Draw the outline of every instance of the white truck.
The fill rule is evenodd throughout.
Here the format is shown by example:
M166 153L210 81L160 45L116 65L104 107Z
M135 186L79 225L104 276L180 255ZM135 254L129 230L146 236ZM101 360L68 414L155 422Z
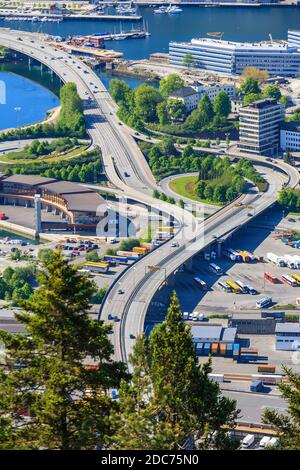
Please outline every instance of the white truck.
M289 254L285 254L287 255L284 255L284 260L289 268L292 269L296 269L296 266L297 264L294 258L295 257Z
M285 262L283 258L271 252L266 254L267 261L271 262L277 265L277 266L284 267L286 263Z
M277 447L279 444L279 439L276 437L272 437L268 442L266 446L264 447Z
M255 439L254 435L252 434L248 434L243 438L242 443L242 448L244 448L245 449L250 447L253 443Z
M261 449L266 447L268 444L271 438L270 436L265 436L260 440L259 444L259 448L261 448Z

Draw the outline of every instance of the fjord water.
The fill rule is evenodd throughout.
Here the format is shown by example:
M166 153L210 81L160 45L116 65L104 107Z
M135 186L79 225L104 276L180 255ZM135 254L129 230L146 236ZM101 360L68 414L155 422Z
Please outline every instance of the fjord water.
M11 72L4 71L0 71L1 96L0 103L0 130L6 129L22 125L28 125L44 119L47 115L47 111L59 105L59 98L47 88L29 79ZM21 108L20 111L16 111L15 108Z
M113 41L105 43L107 47L123 52L126 59L138 59L147 58L152 52L168 52L168 44L170 40L187 41L194 37L205 36L207 32L224 31L224 39L234 40L249 41L268 39L269 32L274 39L285 39L289 28L300 29L300 7L295 6L287 7L252 6L238 7L207 7L194 6L190 7L183 7L183 13L175 15L154 15L153 8L143 7L139 8L139 12L143 17L151 36L144 39L133 39L122 41ZM105 31L112 32L120 32L120 27L124 30L129 30L143 24L138 22L123 21L123 23L99 20L66 20L60 23L52 23L8 22L0 19L0 27L8 27L23 30L42 32L61 36L84 34L93 34Z

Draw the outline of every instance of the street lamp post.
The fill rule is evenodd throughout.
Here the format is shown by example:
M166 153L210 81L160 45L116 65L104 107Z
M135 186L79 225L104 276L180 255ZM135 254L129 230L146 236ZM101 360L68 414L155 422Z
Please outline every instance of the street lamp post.
M19 116L22 108L20 107L15 107L14 110L16 113L16 128L18 129L18 133L19 137L18 147L20 147L20 138L21 138L19 130Z

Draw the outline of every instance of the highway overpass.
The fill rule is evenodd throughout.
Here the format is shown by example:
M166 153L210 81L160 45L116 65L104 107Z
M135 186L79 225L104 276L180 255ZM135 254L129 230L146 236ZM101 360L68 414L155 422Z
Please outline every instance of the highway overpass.
M144 319L149 304L154 294L168 276L172 274L178 267L212 242L216 236L221 237L228 232L248 222L247 211L233 203L221 209L199 224L190 212L181 209L177 206L167 204L152 198L152 190L158 188L148 165L127 126L121 124L116 114L116 106L98 76L80 60L49 45L44 36L6 29L0 29L0 45L7 47L33 58L49 68L60 77L63 82L75 82L80 96L83 100L88 132L94 145L100 146L104 168L109 181L131 199L141 202L165 213L172 213L178 224L178 231L175 237L178 242L178 248L172 248L169 241L139 261L125 272L109 292L101 312L101 319L108 321L108 314L117 314L122 321L113 323L114 332L112 339L115 349L116 358L126 361L134 343L132 336L136 336L143 331ZM299 183L299 173L287 164L281 162L274 165L275 171L271 174L269 190L265 193L250 193L239 198L246 205L250 204L255 207L255 216L274 203L277 199L278 192L284 183L294 186ZM149 271L147 265L158 265L161 269L157 271ZM121 284L125 292L121 297L117 292ZM282 172L287 175L285 181Z

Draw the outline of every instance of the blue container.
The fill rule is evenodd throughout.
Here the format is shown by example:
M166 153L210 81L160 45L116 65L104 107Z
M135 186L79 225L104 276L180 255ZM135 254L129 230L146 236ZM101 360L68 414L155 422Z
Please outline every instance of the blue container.
M203 343L197 343L196 346L196 354L198 355L202 355L203 353Z
M234 357L238 357L240 353L240 345L238 343L234 343L233 348L233 355Z
M233 353L233 345L232 343L228 343L226 346L226 356L228 357L232 357Z
M112 399L116 399L118 396L117 390L113 389L111 391L111 397Z
M256 380L252 382L250 386L250 391L253 392L259 392L263 390L263 384L261 380Z
M203 351L204 355L209 355L210 353L211 344L209 343L205 343L204 345L204 349Z

